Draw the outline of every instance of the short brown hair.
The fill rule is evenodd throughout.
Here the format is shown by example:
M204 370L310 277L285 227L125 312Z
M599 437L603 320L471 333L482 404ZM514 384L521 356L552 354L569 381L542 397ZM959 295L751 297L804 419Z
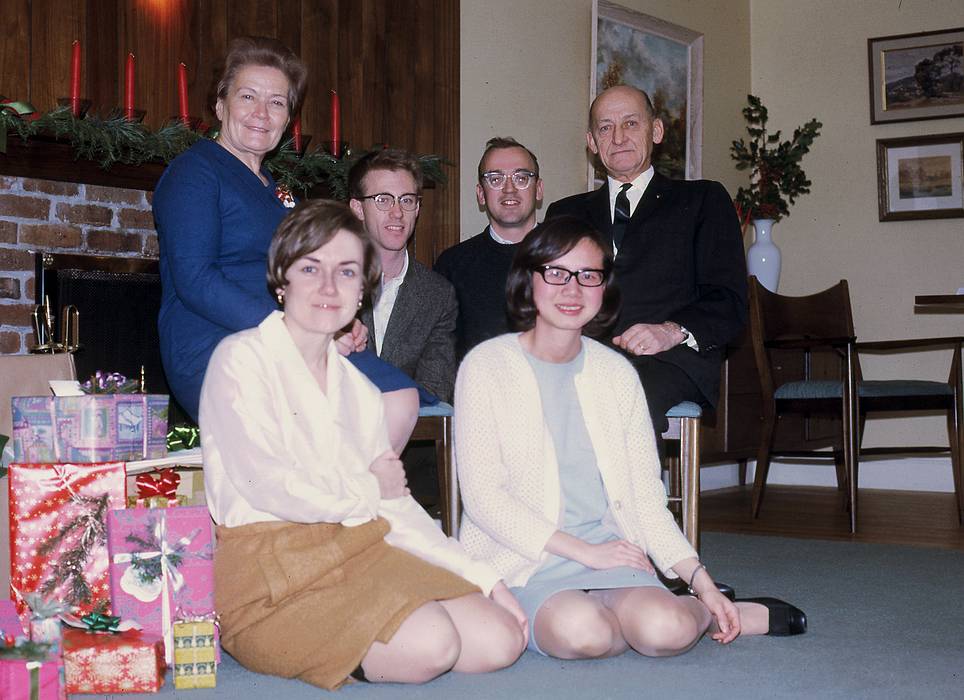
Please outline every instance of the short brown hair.
M409 152L398 149L382 149L367 153L356 161L351 167L348 177L348 190L351 198L359 199L366 196L362 188L365 177L371 172L377 170L400 171L408 172L414 179L416 186L416 194L421 194L424 179L420 163L416 157Z
M381 273L380 261L374 246L362 223L345 203L332 200L314 199L302 202L284 219L275 232L268 252L267 283L269 293L274 297L278 288L283 289L287 284L286 272L297 260L317 250L328 243L339 231L346 231L356 236L362 242L364 255L363 280L363 291L367 296L379 284Z
M551 263L569 252L585 239L595 244L602 251L606 285L600 310L582 329L582 334L593 337L601 337L609 331L617 320L620 304L620 293L612 274L614 260L611 245L597 230L582 220L571 216L561 216L546 221L538 225L524 238L516 252L508 276L506 290L507 312L511 326L518 331L529 330L535 326L537 311L533 298L533 279L537 269Z
M281 71L288 81L288 111L289 117L297 113L305 94L307 81L307 67L289 48L275 38L246 36L236 38L230 43L228 52L224 60L224 66L216 91L217 98L222 100L226 99L231 86L239 71L246 66L253 65L275 68Z
M494 137L487 141L478 165L478 180L480 184L483 180L484 164L488 153L493 150L515 148L519 148L525 151L531 159L533 164L533 169L537 178L539 177L539 166L538 161L534 153L515 139L511 137Z

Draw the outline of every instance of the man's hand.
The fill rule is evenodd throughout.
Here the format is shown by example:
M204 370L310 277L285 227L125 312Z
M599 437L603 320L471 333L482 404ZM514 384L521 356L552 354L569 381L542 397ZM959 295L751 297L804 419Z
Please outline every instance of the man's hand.
M668 321L661 324L635 324L626 329L623 333L613 338L613 343L627 352L634 355L654 355L672 348L683 342L685 337L678 324Z
M376 477L382 499L389 500L409 495L410 491L407 487L407 481L403 465L395 452L388 450L377 458L370 466L370 472Z
M368 335L368 329L357 317L353 321L350 329L335 339L337 349L341 355L346 356L354 352L358 352L364 350L367 345Z

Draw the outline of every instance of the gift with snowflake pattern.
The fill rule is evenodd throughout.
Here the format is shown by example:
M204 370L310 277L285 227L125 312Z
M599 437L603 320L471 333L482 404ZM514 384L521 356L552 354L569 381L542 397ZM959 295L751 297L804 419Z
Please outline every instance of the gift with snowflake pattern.
M163 657L163 641L159 635L137 630L130 630L118 633L104 632L92 632L67 626L64 630L63 648L67 693L128 693L157 692L163 684L166 669Z

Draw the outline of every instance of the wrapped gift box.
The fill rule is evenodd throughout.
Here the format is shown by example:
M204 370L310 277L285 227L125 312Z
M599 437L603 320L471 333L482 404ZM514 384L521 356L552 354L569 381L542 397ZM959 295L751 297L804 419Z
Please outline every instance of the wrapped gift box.
M12 600L0 599L0 643L1 645L6 637L14 638L25 635L25 630L20 618L17 613L16 606Z
M119 633L97 633L69 627L64 629L63 648L66 679L66 689L68 693L125 693L156 692L163 686L165 669L163 654L163 642L161 636L137 630L131 630Z
M179 621L174 623L173 629L174 651L174 684L177 689L204 688L216 688L216 626L212 619L207 621Z
M169 397L165 395L135 394L91 394L82 396L56 396L16 397L12 399L14 457L16 461L41 463L122 461L161 458L167 455L166 441Z
M127 501L128 508L164 508L188 505L188 498L177 493L182 477L174 468L166 468L147 473L138 474L133 477L134 495L129 495ZM132 492L129 486L128 491Z
M50 647L29 642L23 642L17 646L0 648L0 697L4 700L66 700L65 681L65 671L62 657Z
M214 615L213 584L213 528L208 510L203 507L116 510L109 512L107 530L110 565L110 588L111 606L114 614L137 621L147 631L161 635L165 643L165 661L172 664L174 651L173 622L179 617L205 617Z
M9 476L11 564L11 588L19 614L24 615L28 609L22 595L34 591L71 606L74 611L83 614L109 602L108 574L107 515L112 508L123 508L125 504L125 475L123 462L99 464L11 464Z

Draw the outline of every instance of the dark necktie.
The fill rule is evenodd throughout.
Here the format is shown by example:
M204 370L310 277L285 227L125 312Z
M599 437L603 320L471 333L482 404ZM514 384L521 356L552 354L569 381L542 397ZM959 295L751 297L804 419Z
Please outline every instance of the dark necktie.
M630 205L627 194L627 190L631 187L631 183L625 183L621 187L619 192L616 197L612 228L611 228L613 244L616 249L620 247L628 223L630 219Z

